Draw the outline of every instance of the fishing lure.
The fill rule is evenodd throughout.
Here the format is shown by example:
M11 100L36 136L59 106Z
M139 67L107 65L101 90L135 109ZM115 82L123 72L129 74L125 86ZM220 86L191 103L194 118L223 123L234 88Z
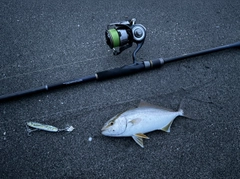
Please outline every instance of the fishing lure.
M65 128L61 129L58 128L54 126L40 123L36 122L27 122L26 125L28 134L30 134L30 133L35 131L40 130L51 132L58 132L65 131L70 132L74 130L74 127L73 126L69 126ZM31 129L32 128L34 129Z

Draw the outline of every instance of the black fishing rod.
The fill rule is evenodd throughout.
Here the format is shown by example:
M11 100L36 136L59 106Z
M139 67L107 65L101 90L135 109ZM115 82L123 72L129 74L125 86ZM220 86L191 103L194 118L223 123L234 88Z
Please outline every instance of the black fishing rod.
M136 60L136 53L139 51L143 44L146 36L146 30L144 26L140 24L135 24L137 19L130 19L132 20L115 23L109 24L105 33L106 41L109 47L113 49L113 54L117 55L126 49L132 46L133 42L134 43L138 44L132 55L133 60L133 64L127 65L117 68L95 73L95 74L88 76L55 84L46 85L39 87L4 95L0 96L0 101L3 101L23 96L40 92L47 91L70 85L88 82L93 81L99 81L119 77L136 73L146 70L161 67L163 64L184 59L190 58L211 53L233 48L240 48L240 42L235 43L221 46L204 50L175 57L163 59L164 58L159 58L154 60L150 60L138 62Z

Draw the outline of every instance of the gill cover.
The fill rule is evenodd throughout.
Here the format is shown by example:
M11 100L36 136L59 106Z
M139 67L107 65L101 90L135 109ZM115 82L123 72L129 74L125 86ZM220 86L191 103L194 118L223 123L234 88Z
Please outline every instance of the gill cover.
M114 137L121 136L125 131L127 126L127 122L126 118L121 116L121 114L119 114L115 116L105 123L102 129L102 134L106 136L116 136Z

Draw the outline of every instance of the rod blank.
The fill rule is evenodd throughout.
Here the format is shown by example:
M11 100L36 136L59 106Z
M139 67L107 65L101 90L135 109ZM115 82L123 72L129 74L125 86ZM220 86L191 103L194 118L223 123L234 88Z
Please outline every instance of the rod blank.
M42 87L33 88L26 90L17 92L10 94L8 94L0 96L0 102L16 98L26 96L24 95L29 95L42 92L51 90L59 88L66 86L72 85L80 83L92 81L96 80L96 76L94 75L90 75L92 76L88 76L81 78L77 79L68 81L55 84L40 86Z
M164 59L165 64L166 63L179 60L185 59L189 58L203 55L211 53L220 51L233 48L240 48L240 42L236 42L236 43L225 45L217 47L204 50L192 53L182 55L182 56L175 57Z

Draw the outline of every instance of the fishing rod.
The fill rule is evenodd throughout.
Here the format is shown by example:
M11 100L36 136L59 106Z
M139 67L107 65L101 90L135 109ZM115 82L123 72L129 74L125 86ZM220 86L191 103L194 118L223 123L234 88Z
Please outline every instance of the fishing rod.
M113 50L113 55L119 55L123 51L132 46L133 43L136 43L137 47L132 54L133 63L132 64L104 71L98 72L94 74L76 79L58 83L54 84L46 85L39 87L17 92L11 94L7 94L0 96L0 101L3 101L32 94L51 90L66 86L93 81L99 81L119 77L136 73L146 70L151 69L157 68L163 66L163 64L180 60L194 57L211 53L233 48L240 48L240 41L235 43L221 46L187 54L175 57L163 59L164 58L153 59L155 60L149 60L138 62L136 59L136 54L140 49L144 43L146 35L146 28L140 24L136 24L136 18L130 19L132 20L113 23L109 24L105 33L106 42L108 46Z

